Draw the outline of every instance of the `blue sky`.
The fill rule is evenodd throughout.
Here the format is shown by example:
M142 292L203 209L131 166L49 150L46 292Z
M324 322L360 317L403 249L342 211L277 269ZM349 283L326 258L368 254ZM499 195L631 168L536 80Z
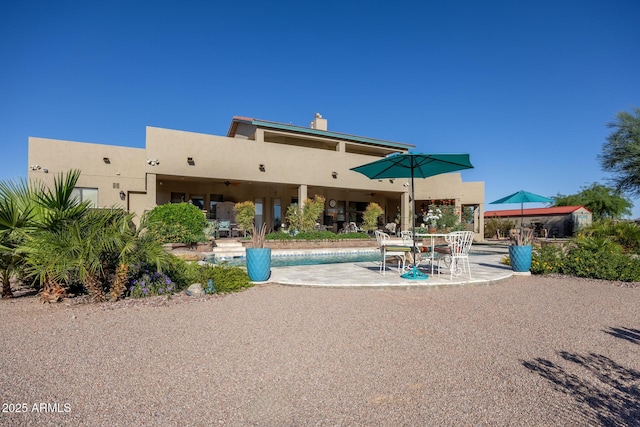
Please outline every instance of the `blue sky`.
M0 180L26 177L28 136L138 147L144 147L145 125L225 135L232 117L238 115L307 126L317 111L328 119L329 130L413 144L418 152L445 153L469 153L475 169L461 172L464 181L485 181L486 203L522 189L548 196L576 193L592 182L607 183L597 158L610 131L606 126L618 112L640 106L640 4L637 0L523 1L357 2L353 1L203 2L91 2L8 0L0 4L0 142L3 152L0 161ZM512 205L485 205L486 210L520 207ZM640 201L636 198L633 217L640 217Z

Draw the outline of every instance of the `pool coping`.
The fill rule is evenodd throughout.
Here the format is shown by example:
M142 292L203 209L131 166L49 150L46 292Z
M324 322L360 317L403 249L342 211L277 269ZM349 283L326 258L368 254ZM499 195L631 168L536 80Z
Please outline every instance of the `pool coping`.
M456 285L475 285L496 283L509 279L514 275L510 267L499 262L509 251L503 247L494 247L478 245L492 254L486 254L470 257L471 279L465 274L451 277L448 273L430 275L430 266L427 265L428 279L415 281L402 278L396 268L389 268L384 275L379 272L379 262L369 261L365 262L325 264L298 266L272 267L269 280L262 282L253 282L257 284L275 284L295 286L343 288L435 288ZM319 249L317 250L301 250L307 253L314 251L327 251ZM341 247L340 251L329 251L331 253L342 252L346 249Z

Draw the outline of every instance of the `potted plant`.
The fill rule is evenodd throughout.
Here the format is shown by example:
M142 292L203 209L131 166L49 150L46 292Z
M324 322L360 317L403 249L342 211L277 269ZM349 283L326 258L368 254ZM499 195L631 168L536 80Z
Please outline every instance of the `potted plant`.
M428 228L428 231L431 235L437 231L437 221L441 219L443 214L440 208L431 205L428 210L423 216L424 227Z
M532 247L531 243L533 235L533 231L528 228L521 228L518 232L514 234L512 243L509 247L509 254L510 264L514 272L519 273L528 273L530 270L532 258Z
M266 229L266 224L263 223L261 227L257 228L254 223L255 217L255 207L254 203L250 201L238 203L234 206L236 213L236 220L240 226L245 230L251 229L252 248L246 248L246 259L247 273L251 281L257 282L266 281L270 277L271 259L271 248L264 248Z

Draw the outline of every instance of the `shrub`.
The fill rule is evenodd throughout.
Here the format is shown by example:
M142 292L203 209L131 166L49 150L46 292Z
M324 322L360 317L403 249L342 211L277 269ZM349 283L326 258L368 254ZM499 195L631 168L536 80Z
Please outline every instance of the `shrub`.
M634 258L628 255L620 253L610 253L606 251L601 251L593 252L585 248L577 247L568 252L563 264L562 273L579 277L629 282L640 281L640 260Z
M532 253L531 272L533 274L543 274L559 273L562 268L562 264L564 257L562 248L554 245L546 245L539 248L534 248Z
M378 219L384 212L382 208L375 202L372 202L368 204L363 215L363 221L362 228L367 231L371 231L377 229Z
M453 205L442 205L438 207L441 212L441 217L437 220L438 228L441 229L447 229L453 231L458 231L464 229L464 224L461 224L459 216L457 212L457 208Z
M165 274L157 271L153 268L145 264L132 266L129 270L128 291L130 296L136 298L163 295L171 296L176 291L176 287L172 280Z
M640 254L640 228L637 224L630 222L625 222L610 220L602 220L596 222L590 227L580 230L578 234L578 238L588 237L599 238L606 238L619 244L626 253L631 253Z
M296 205L291 205L288 207L286 216L290 229L301 232L313 230L320 214L324 211L325 198L316 194L313 200L307 198L303 207Z
M179 291L189 286L190 284L195 282L191 281L192 276L191 271L196 264L188 262L183 259L176 256L172 255L168 266L163 269L164 273L169 276L176 286L176 291Z
M233 206L236 214L236 221L237 223L243 231L251 231L254 224L255 214L255 204L249 200L244 202L237 203Z
M492 238L496 236L496 232L499 230L502 236L509 236L509 231L515 227L515 221L513 221L495 216L485 220L484 237L487 238Z
M204 231L208 224L202 212L195 205L188 203L180 203L176 204L166 204L157 206L152 210L146 214L144 222L146 224L147 230L157 240L162 243L193 243L205 241L206 237Z
M330 231L312 231L308 232L301 232L295 235L283 232L278 232L270 233L265 236L265 240L331 240L354 239L369 239L370 237L364 233L344 233L336 234Z
M235 292L253 286L245 270L239 267L231 266L223 264L217 265L205 264L207 265L192 264L193 267L190 273L192 283L201 283L205 289L209 279L212 279L216 292L226 293L227 292Z

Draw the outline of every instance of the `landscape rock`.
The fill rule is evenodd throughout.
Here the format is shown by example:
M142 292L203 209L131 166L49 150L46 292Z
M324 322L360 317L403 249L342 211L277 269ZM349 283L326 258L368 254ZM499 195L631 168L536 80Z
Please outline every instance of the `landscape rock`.
M187 295L192 296L201 296L205 295L205 293L201 284L199 283L195 283L191 285L190 285L185 292Z

